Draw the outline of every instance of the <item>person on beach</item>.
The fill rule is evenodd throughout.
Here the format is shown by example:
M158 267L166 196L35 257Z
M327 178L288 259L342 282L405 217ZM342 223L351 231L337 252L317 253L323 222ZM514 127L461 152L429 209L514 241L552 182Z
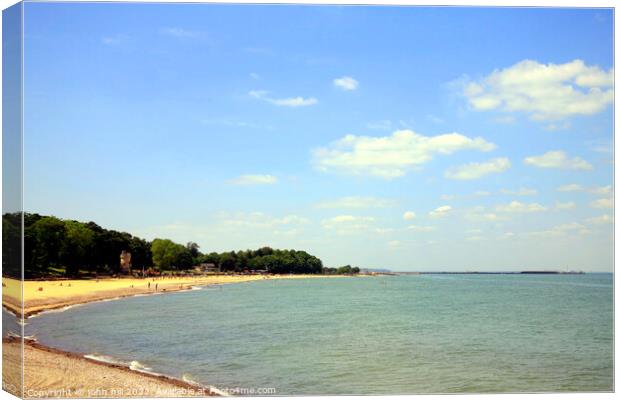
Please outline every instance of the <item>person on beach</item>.
M148 289L150 289L150 282L148 282Z
M155 289L157 292L158 288L158 283L156 283L155 285Z

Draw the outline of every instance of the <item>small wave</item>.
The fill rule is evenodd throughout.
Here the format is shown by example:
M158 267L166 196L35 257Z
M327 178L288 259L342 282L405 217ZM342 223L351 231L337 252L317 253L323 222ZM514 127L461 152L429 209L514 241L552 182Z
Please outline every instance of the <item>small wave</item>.
M190 374L183 374L182 376L182 380L185 382L195 386L202 386L200 383L195 380L194 379Z
M66 306L53 309L45 310L39 312L30 316L29 319L35 318L45 314L50 314L63 312L73 308L82 304L76 304L74 305L68 305Z
M129 367L131 370L142 371L151 371L151 368L145 366L138 361L134 360L129 363Z
M3 310L8 313L17 318L18 317L16 313L13 311L9 309L3 305Z
M110 364L117 365L122 365L127 366L127 363L122 362L122 361L110 356L95 354L87 354L83 356L85 358Z
M96 301L92 302L94 303L97 302L106 302L118 300L122 298L123 297L112 297L114 298L109 298L103 299Z

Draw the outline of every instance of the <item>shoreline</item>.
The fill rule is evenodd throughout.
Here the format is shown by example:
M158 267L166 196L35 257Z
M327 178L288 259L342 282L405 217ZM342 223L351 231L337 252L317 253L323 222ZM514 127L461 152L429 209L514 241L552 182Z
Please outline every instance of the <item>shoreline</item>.
M192 290L196 287L279 279L299 279L342 278L348 275L307 275L216 275L203 277L181 278L176 277L158 278L115 278L96 280L91 279L55 281L50 280L44 281L18 280L11 278L2 278L3 286L2 306L19 319L25 320L38 314L95 302L110 301L136 296L158 295L183 291ZM56 289L64 284L68 291L72 284L82 286L73 293L63 293L59 295ZM8 293L17 291L22 285L23 281L23 309L19 298L21 294L16 296ZM158 285L157 290L147 286L136 287L138 283L146 286L149 282L151 286ZM46 289L52 289L55 293L47 297ZM39 293L35 287L43 289Z
M33 363L24 360L24 374L25 379L23 389L25 397L58 397L52 395L62 393L62 397L128 397L184 397L229 396L213 386L207 386L197 383L191 383L179 378L157 373L150 373L134 369L129 366L90 358L85 354L81 354L43 345L33 340L23 339L23 359L30 358L39 362ZM3 361L10 364L11 360L6 358L18 349L22 342L19 338L3 338ZM80 387L75 387L72 383L68 383L66 387L57 387L59 375L63 377L69 375L80 383ZM15 385L8 372L3 370L3 380L18 393L19 385ZM44 375L46 379L51 381L41 386L39 377L29 369L35 367L39 367L39 375ZM62 370L54 370L54 366L47 366L50 359L61 366ZM28 387L28 380L39 384L37 388ZM97 382L93 377L103 378L102 382Z
M19 392L19 374L11 377L11 369L21 371L22 365L25 379L21 394L27 397L185 397L229 396L229 394L214 387L196 382L191 383L181 378L158 373L131 368L132 363L125 360L107 362L88 355L65 350L41 344L35 339L18 337L3 338L3 362L7 366L3 371L3 381L8 383L7 389L14 388L13 392ZM208 279L192 278L162 278L154 280L140 279L140 283L156 282L161 289L157 291L141 288L135 288L135 279L119 278L106 280L114 284L134 282L131 293L127 293L127 287L120 287L115 290L103 290L85 297L81 293L73 294L64 298L39 296L42 300L29 307L26 299L23 317L20 319L21 309L7 299L16 300L5 293L10 285L15 292L15 285L20 285L21 281L3 278L3 306L5 310L15 316L18 323L24 323L27 318L50 312L62 312L76 306L97 302L120 300L127 297L159 295L194 290L199 287L279 279L302 279L344 277L336 275L303 275L235 276L226 275L206 277ZM24 285L34 285L59 286L61 281L24 281ZM84 280L80 282L87 287L107 281ZM114 375L114 382L97 380L110 374ZM23 342L23 354L19 351ZM68 281L62 281L66 287ZM27 290L23 292L27 298ZM63 387L56 386L63 383ZM20 361L23 356L23 364Z

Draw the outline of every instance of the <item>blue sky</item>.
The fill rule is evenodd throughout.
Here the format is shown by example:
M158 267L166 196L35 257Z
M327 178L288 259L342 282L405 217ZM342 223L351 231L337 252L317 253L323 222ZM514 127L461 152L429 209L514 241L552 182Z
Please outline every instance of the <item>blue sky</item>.
M496 270L542 268L612 271L613 186L613 12L606 9L556 9L194 5L182 4L25 4L25 209L31 211L97 223L148 238L165 237L181 242L197 241L204 252L263 247L307 249L330 267L345 264L401 270Z

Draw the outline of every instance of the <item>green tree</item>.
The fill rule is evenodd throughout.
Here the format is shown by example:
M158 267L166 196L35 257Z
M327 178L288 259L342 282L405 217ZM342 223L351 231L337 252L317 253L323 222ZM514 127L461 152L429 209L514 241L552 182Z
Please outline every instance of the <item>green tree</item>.
M51 216L46 216L39 219L27 228L26 236L28 237L28 244L30 248L27 251L29 264L26 269L29 275L35 275L44 274L48 271L50 267L55 267L60 265L61 252L63 247L66 235L65 224L58 218Z
M2 270L4 275L16 278L21 278L21 249L22 245L21 236L21 213L7 213L3 215L2 222L3 235L2 236L3 249L2 254ZM32 256L25 252L25 257L32 258ZM32 260L27 267L30 269L32 268ZM34 247L30 244L27 248L30 250ZM27 240L25 237L25 244L29 244Z
M91 250L94 242L94 233L86 224L75 221L64 221L65 233L65 239L62 246L61 252L62 256L62 260L66 267L66 274L73 277L78 276L80 267L86 265L87 256Z

